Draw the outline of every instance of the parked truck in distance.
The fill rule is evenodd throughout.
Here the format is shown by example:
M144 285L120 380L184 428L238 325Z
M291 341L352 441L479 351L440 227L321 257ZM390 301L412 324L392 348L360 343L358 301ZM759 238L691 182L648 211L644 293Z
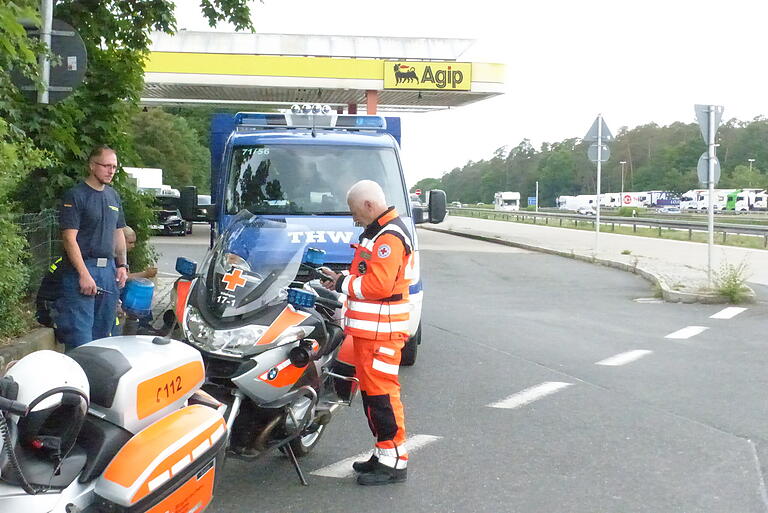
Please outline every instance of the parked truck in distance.
M757 210L766 207L762 204L767 193L765 189L751 188L747 188L743 189L738 189L728 194L726 209L731 211L742 212L747 212L753 210Z
M520 192L503 191L505 192L496 192L494 195L494 210L503 211L517 211L520 207Z

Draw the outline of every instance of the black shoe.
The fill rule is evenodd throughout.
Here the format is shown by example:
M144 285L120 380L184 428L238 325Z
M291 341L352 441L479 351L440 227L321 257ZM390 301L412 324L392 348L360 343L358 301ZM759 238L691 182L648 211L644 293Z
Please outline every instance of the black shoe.
M398 469L394 469L376 461L375 467L372 471L359 474L357 478L357 483L364 486L377 485L383 485L393 483L404 482L407 478L407 468Z
M354 462L352 466L355 472L361 473L370 472L374 470L377 463L378 463L378 459L376 455L372 455L369 460L365 461L360 461Z

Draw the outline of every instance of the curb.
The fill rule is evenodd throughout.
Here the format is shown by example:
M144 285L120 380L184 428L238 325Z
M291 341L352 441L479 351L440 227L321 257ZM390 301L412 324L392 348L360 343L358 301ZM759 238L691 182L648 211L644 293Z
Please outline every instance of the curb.
M19 359L34 351L43 350L51 350L59 352L63 352L63 345L57 343L52 329L40 327L33 330L29 333L15 340L13 344L6 346L0 348L0 373L8 362Z
M706 292L687 292L675 290L670 286L663 277L650 270L637 265L630 265L625 263L568 252L511 241L497 237L492 237L433 227L418 226L422 229L474 239L563 257L614 268L639 275L660 289L664 300L669 302L713 304L729 303L726 298L718 294ZM754 290L744 284L748 290L745 302L754 302L756 298Z

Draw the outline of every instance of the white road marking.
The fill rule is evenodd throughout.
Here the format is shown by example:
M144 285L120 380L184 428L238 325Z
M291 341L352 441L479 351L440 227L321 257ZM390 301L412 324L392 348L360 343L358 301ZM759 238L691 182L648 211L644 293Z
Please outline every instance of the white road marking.
M541 384L524 390L514 394L500 401L492 403L487 405L488 407L510 409L516 408L530 403L572 385L571 383L557 382L546 382Z
M703 332L710 328L701 326L688 326L684 328L667 335L665 338L672 339L687 339Z
M746 308L738 307L728 307L709 317L715 319L730 319L743 312L747 310Z
M340 478L347 478L356 474L352 468L352 463L359 460L364 460L370 457L371 451L367 451L325 467L312 471L311 474L325 477ZM427 435L413 435L407 439L404 445L408 453L415 452L422 447L443 438L439 436Z
M595 363L596 365L613 366L620 366L635 361L644 356L653 353L649 350L635 350L621 353Z

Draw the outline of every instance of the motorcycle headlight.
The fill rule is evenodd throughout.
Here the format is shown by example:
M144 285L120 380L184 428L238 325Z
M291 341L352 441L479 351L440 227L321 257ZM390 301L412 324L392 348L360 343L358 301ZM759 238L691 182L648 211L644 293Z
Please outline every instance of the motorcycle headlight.
M251 271L251 268L247 261L238 255L234 253L223 253L221 257L221 268L228 269L232 267L239 268L245 271Z
M206 323L197 309L189 306L186 322L189 339L195 346L206 351L226 355L244 356L253 353L263 335L267 332L269 326L253 325L247 325L232 329L224 330L215 330ZM296 326L287 329L268 344L263 344L265 348L302 339L310 334L314 328L310 326Z

